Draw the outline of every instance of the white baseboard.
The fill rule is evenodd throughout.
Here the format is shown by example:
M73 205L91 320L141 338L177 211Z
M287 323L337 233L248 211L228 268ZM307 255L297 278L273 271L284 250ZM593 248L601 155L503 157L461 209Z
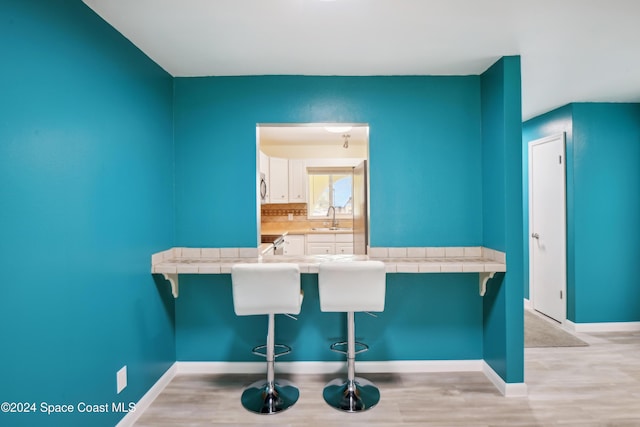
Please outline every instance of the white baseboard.
M407 361L357 361L358 372L365 373L390 373L435 372L466 372L470 371L481 372L483 360L447 360L443 361L437 360L409 360ZM183 362L176 362L178 374L219 374L223 373L244 374L260 374L265 372L266 366L264 362ZM296 374L336 374L346 372L346 364L342 362L329 362L300 361L296 362L276 362L275 367L277 373Z
M640 322L615 322L593 323L575 323L566 319L564 326L570 331L579 333L602 332L629 332L640 331Z
M569 332L576 333L619 332L631 332L640 331L640 321L632 322L613 322L591 323L575 323L565 318L561 323L561 327ZM530 300L525 298L524 301L524 309L533 310Z
M493 383L503 396L508 397L522 397L527 396L528 393L527 386L524 382L520 383L507 383L495 372L491 366L484 361L482 361L483 365L483 372L488 379Z
M143 396L136 404L135 412L130 412L124 417L121 420L115 427L132 427L144 412L171 381L175 376L178 370L177 369L176 363L174 363Z

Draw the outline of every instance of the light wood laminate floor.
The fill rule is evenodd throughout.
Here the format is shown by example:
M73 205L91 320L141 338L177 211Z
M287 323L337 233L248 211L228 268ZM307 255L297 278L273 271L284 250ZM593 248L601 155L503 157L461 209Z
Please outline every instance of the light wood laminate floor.
M589 347L543 348L525 348L525 380L529 390L528 397L504 398L482 373L367 374L363 376L375 382L381 390L381 402L369 411L355 414L343 413L327 406L322 399L322 387L331 378L319 375L280 376L292 380L300 389L300 398L295 406L279 414L262 416L247 412L240 404L240 395L243 387L257 379L255 375L177 375L134 425L138 427L187 426L357 426L461 426L466 427L511 426L577 426L640 427L640 332L619 333L576 334L589 343Z

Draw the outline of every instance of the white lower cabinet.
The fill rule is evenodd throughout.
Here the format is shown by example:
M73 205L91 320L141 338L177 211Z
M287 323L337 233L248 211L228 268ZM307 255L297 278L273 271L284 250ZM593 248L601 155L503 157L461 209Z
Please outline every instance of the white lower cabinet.
M345 254L353 254L353 238L352 234L338 233L340 234L326 233L320 234L307 234L307 255Z
M305 255L305 235L286 235L284 239L283 252L284 255Z
M315 255L334 254L335 250L335 243L307 243L307 255Z
M353 243L336 243L335 246L335 253L338 254L353 254Z

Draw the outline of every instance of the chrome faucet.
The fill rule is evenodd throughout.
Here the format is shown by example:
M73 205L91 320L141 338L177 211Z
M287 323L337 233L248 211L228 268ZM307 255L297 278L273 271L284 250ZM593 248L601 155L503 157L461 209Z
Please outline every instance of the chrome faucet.
M332 205L328 208L326 216L328 217L331 210L333 210L333 215L332 219L331 228L337 228L338 223L337 225L335 214L336 216L336 211L335 206Z

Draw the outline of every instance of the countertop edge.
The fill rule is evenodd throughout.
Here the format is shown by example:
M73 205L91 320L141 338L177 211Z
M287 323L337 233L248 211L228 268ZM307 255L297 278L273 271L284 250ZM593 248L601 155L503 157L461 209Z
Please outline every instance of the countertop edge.
M349 262L355 260L379 260L385 263L387 273L465 273L506 272L506 254L489 248L481 247L440 247L436 248L370 248L371 255L352 255L260 256L258 248L173 248L153 254L151 258L151 273L164 274L228 274L235 263L272 263L289 262L299 264L302 273L317 273L317 268L320 263L331 261Z

